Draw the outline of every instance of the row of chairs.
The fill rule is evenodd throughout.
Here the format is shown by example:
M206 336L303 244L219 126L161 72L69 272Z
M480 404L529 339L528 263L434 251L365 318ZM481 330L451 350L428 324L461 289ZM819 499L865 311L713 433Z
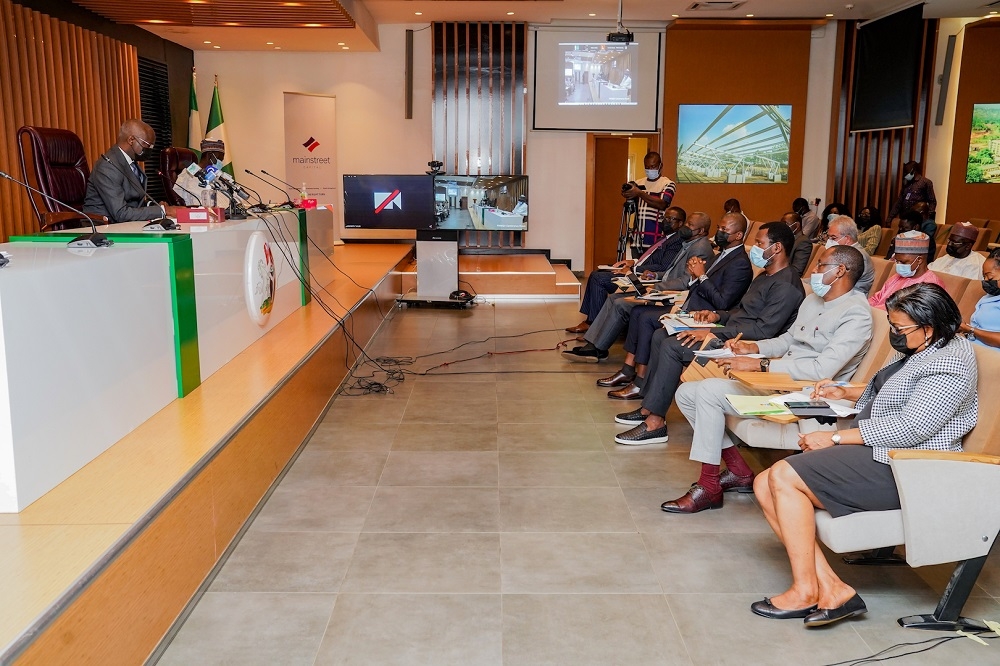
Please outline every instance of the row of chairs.
M975 226L979 227L979 235L973 246L973 251L984 251L988 249L988 245L996 240L1000 234L1000 220L990 220L978 218L967 220ZM882 237L876 252L877 256L884 256L888 253L890 244L898 232L899 226L899 218L894 218L888 227L882 229ZM937 228L934 239L940 253L943 246L947 244L953 225L936 224Z

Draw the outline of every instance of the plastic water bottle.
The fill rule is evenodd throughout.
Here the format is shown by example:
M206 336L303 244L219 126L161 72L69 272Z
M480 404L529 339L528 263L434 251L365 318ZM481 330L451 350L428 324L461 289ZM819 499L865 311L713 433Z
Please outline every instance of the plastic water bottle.
M308 195L305 182L303 182L300 192L300 200L305 201L308 197Z
M202 189L200 193L201 205L206 208L215 208L217 205L217 194L215 190L209 187L207 187Z

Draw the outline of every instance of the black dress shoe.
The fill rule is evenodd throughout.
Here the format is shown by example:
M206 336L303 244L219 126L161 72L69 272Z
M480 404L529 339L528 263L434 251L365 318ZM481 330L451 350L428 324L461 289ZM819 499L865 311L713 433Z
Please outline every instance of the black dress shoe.
M644 423L646 418L646 414L643 415L641 407L631 412L621 413L615 416L615 422L620 424L632 426L637 426Z
M562 355L565 359L576 362L583 362L596 363L608 357L609 353L608 351L595 348L589 349L583 347L579 347L572 350L562 351Z
M605 388L612 388L624 386L629 384L632 382L633 376L626 375L619 371L609 377L601 378L596 381L597 386Z
M864 602L858 594L856 594L839 607L831 609L818 609L804 618L804 625L807 627L815 627L822 626L836 622L846 618L863 615L867 612L867 608Z
M639 445L665 443L668 441L668 433L665 425L653 430L649 430L644 421L630 430L620 433L614 438L616 443L626 445L630 445L634 446Z
M664 502L661 506L662 511L673 513L696 513L708 509L720 509L723 505L723 495L721 491L716 495L711 494L699 484L695 483L685 495L675 500Z
M757 615L771 619L796 619L805 618L818 609L816 605L801 609L787 610L778 608L772 604L770 599L765 597L762 601L754 602L751 606L751 611Z
M610 391L607 394L609 398L619 400L634 400L643 398L642 389L633 383L629 383L629 384L619 389Z
M720 482L723 492L753 493L753 486L754 476L742 477L738 476L727 468L720 475Z

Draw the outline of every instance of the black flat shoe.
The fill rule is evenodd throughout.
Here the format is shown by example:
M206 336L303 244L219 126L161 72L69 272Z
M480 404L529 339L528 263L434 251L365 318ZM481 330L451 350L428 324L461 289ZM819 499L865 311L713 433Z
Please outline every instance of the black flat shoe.
M765 598L761 601L755 602L751 605L751 610L754 614L771 619L800 619L805 618L817 610L817 606L813 605L807 608L790 610L781 609L774 606L769 598Z
M819 609L805 617L804 624L807 627L815 627L822 626L836 622L846 618L858 616L867 613L867 608L864 602L858 594L856 594L839 607L831 609Z

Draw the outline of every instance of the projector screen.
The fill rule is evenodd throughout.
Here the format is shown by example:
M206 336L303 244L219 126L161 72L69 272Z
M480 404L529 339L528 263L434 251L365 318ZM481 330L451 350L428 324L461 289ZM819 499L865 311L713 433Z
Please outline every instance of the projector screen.
M652 132L658 130L660 117L662 32L636 30L633 43L606 42L607 29L559 28L536 28L535 33L533 96L533 130L621 131Z

